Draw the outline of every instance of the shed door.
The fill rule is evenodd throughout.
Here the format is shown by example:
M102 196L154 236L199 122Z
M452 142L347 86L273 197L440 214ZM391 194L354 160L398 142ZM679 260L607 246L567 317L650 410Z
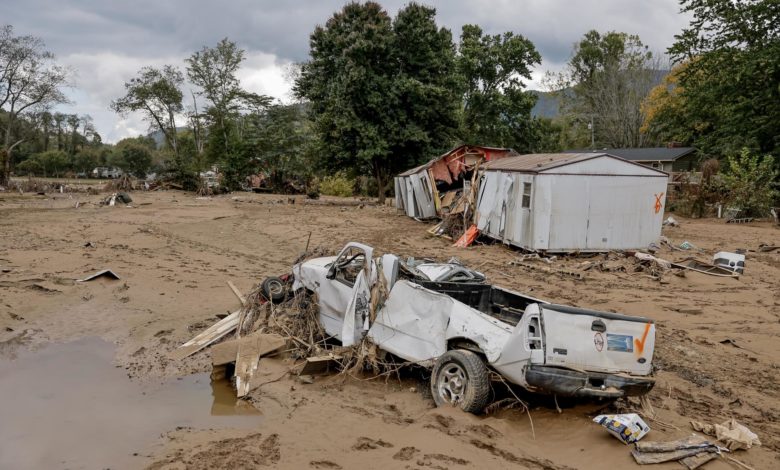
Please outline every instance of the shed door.
M560 250L576 250L585 248L588 226L589 199L588 194L588 178L572 176L545 175L545 184L551 184L553 189L550 205L550 217L549 250L553 251ZM541 177L535 180L540 181Z
M637 248L643 246L636 244L641 237L640 221L643 215L636 203L637 193L641 193L636 183L636 178L614 177L599 177L591 180L590 187L588 227L586 245L589 250L598 250Z
M622 214L618 214L619 210L620 198L614 193L610 195L610 188L605 184L600 184L597 183L590 186L587 234L586 239L586 249L606 249L612 245L612 224L616 217L620 218Z

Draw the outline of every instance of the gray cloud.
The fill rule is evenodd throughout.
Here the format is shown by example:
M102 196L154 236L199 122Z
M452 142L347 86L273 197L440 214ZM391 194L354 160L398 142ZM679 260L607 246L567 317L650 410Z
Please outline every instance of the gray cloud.
M289 87L283 80L283 69L287 64L307 59L309 33L344 5L344 1L305 0L294 2L255 0L214 1L210 0L137 0L133 1L87 0L3 0L3 22L13 24L18 34L32 34L42 38L63 63L78 69L78 92L73 94L77 104L71 109L93 114L99 130L109 142L131 133L146 130L136 115L123 122L106 110L111 99L121 95L123 83L142 65L169 63L180 65L190 53L227 36L247 50L248 58L241 80L251 89L281 97L288 93ZM568 58L573 44L589 29L614 30L637 34L655 51L662 52L673 42L673 38L689 20L679 14L677 0L498 0L488 1L451 0L422 2L436 7L438 24L450 29L457 40L462 24L475 23L492 35L511 30L532 39L544 60L535 73L535 80L546 70L559 70ZM392 16L408 1L404 0L381 1Z

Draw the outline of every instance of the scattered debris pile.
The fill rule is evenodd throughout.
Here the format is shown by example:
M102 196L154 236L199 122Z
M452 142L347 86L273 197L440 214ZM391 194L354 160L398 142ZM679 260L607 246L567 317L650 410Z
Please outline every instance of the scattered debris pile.
M634 444L631 454L639 465L657 464L666 462L677 461L689 470L694 470L719 457L723 458L738 465L742 468L751 468L734 458L725 454L761 445L758 436L743 425L732 419L723 423L713 425L691 420L691 425L694 430L715 438L715 441L695 433L677 440L669 441L638 442L651 430L637 413L626 413L613 415L600 415L593 418L594 422L604 427L609 433L627 445Z
M135 190L141 187L135 182L137 181L128 174L124 174L116 179L111 180L104 185L103 190L107 192L125 192Z
M121 192L117 193L114 193L107 197L103 199L100 203L101 206L114 206L118 203L127 205L132 203L132 199L127 192Z

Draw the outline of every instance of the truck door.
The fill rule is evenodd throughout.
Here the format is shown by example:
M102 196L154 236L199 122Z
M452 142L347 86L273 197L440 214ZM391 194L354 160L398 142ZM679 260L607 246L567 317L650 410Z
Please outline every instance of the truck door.
M349 312L348 323L358 329L362 328L362 324L355 326L355 314L363 315L364 311L368 306L369 290L368 286L371 258L373 250L368 246L356 243L348 243L329 268L326 281L321 284L319 291L319 311L320 321L327 334L331 335L342 341L355 341L351 334L347 339L342 336L345 329L345 318Z

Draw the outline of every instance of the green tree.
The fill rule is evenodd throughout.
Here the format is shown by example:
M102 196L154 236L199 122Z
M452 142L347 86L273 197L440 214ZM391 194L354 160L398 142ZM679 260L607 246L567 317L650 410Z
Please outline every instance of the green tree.
M79 173L90 174L92 170L100 164L100 150L93 148L84 148L74 155L72 165L74 172Z
M565 71L553 78L552 87L558 90L563 114L569 123L581 128L575 135L587 135L588 141L592 140L596 148L605 146L614 148L641 147L657 143L657 138L649 132L651 128L643 127L644 119L642 104L662 77L660 60L643 44L638 36L612 31L603 34L591 29L575 46ZM591 127L588 131L581 129Z
M541 62L541 57L531 41L522 36L508 31L502 35L485 35L478 25L463 25L457 67L463 86L463 110L461 136L467 142L514 148L521 152L530 151L537 145L537 132L530 113L536 101L536 96L524 91L523 79L531 79L531 67Z
M411 3L399 11L392 23L392 59L397 64L393 72L393 107L385 111L393 121L390 127L395 133L389 136L389 148L393 161L393 171L422 163L450 148L458 139L458 134L460 99L458 77L454 72L456 61L455 48L450 30L437 27L435 21L436 9Z
M20 117L31 112L37 107L42 107L68 101L61 89L66 86L69 78L69 72L56 64L53 55L46 49L42 40L32 36L16 36L11 25L0 27L0 108L4 113L4 119L0 120L2 128L2 143L0 149L0 185L6 186L9 180L14 149L26 139L19 136Z
M138 178L145 178L152 164L153 160L152 150L145 144L134 139L124 139L116 144L114 151L114 157L111 164L120 168L127 173L129 173Z
M763 0L680 0L681 11L692 16L691 25L675 37L676 41L668 52L676 62L685 65L676 78L680 87L680 107L665 116L667 121L684 127L683 135L690 135L690 142L706 154L723 155L737 153L745 146L759 153L780 156L780 24L780 2Z
M152 67L143 67L136 76L125 83L125 95L111 102L111 109L121 115L125 115L130 112L141 112L151 127L162 132L173 155L174 161L178 162L179 157L178 153L176 115L183 111L181 86L184 79L182 74L175 66L165 65L160 69Z
M780 173L774 167L774 159L770 154L763 157L751 153L749 149L743 148L739 154L728 156L727 161L727 170L724 176L725 182L729 190L729 202L745 211L748 215L765 216L780 194L776 189L775 181Z
M46 177L58 177L62 176L69 166L69 158L66 152L55 150L51 150L33 155L20 165L22 170L29 173Z
M307 119L304 105L273 105L262 113L254 115L253 123L254 129L251 139L247 139L243 150L254 155L253 163L250 172L265 171L270 177L271 185L278 190L284 190L287 182L291 180L297 180L303 183L314 175L315 169L316 136L313 131L312 122Z
M237 75L246 51L239 48L236 43L224 38L214 47L204 47L187 58L187 75L191 83L199 87L198 95L204 97L209 104L205 110L205 115L211 122L209 133L209 145L214 161L235 151L231 144L237 140L230 135L241 110L262 108L270 104L271 98L251 93L241 88ZM195 128L199 131L197 124Z
M295 87L296 95L309 101L315 129L321 143L322 165L331 170L348 170L351 174L370 173L377 183L379 200L383 201L392 176L399 171L430 157L450 144L455 136L458 98L456 83L452 75L454 52L450 32L436 27L434 20L435 10L412 3L402 9L393 21L378 3L370 2L364 4L350 3L332 16L324 26L318 26L310 37L310 60L302 65Z
M391 60L393 39L391 19L378 3L368 2L364 4L350 3L330 18L325 25L316 27L310 38L310 60L302 65L295 89L298 96L310 101L316 129L323 146L323 164L332 169L344 168L354 173L369 171L377 180L379 187L385 188L398 165L390 151L390 136L393 120L389 115L396 104L393 83L394 65ZM380 199L385 198L382 190Z
M224 38L214 48L204 47L187 58L187 75L190 81L200 88L199 95L205 97L210 104L206 111L214 123L212 131L220 134L224 153L229 153L228 124L228 119L236 110L236 104L242 93L239 80L236 75L243 60L245 51L237 47L236 43Z

